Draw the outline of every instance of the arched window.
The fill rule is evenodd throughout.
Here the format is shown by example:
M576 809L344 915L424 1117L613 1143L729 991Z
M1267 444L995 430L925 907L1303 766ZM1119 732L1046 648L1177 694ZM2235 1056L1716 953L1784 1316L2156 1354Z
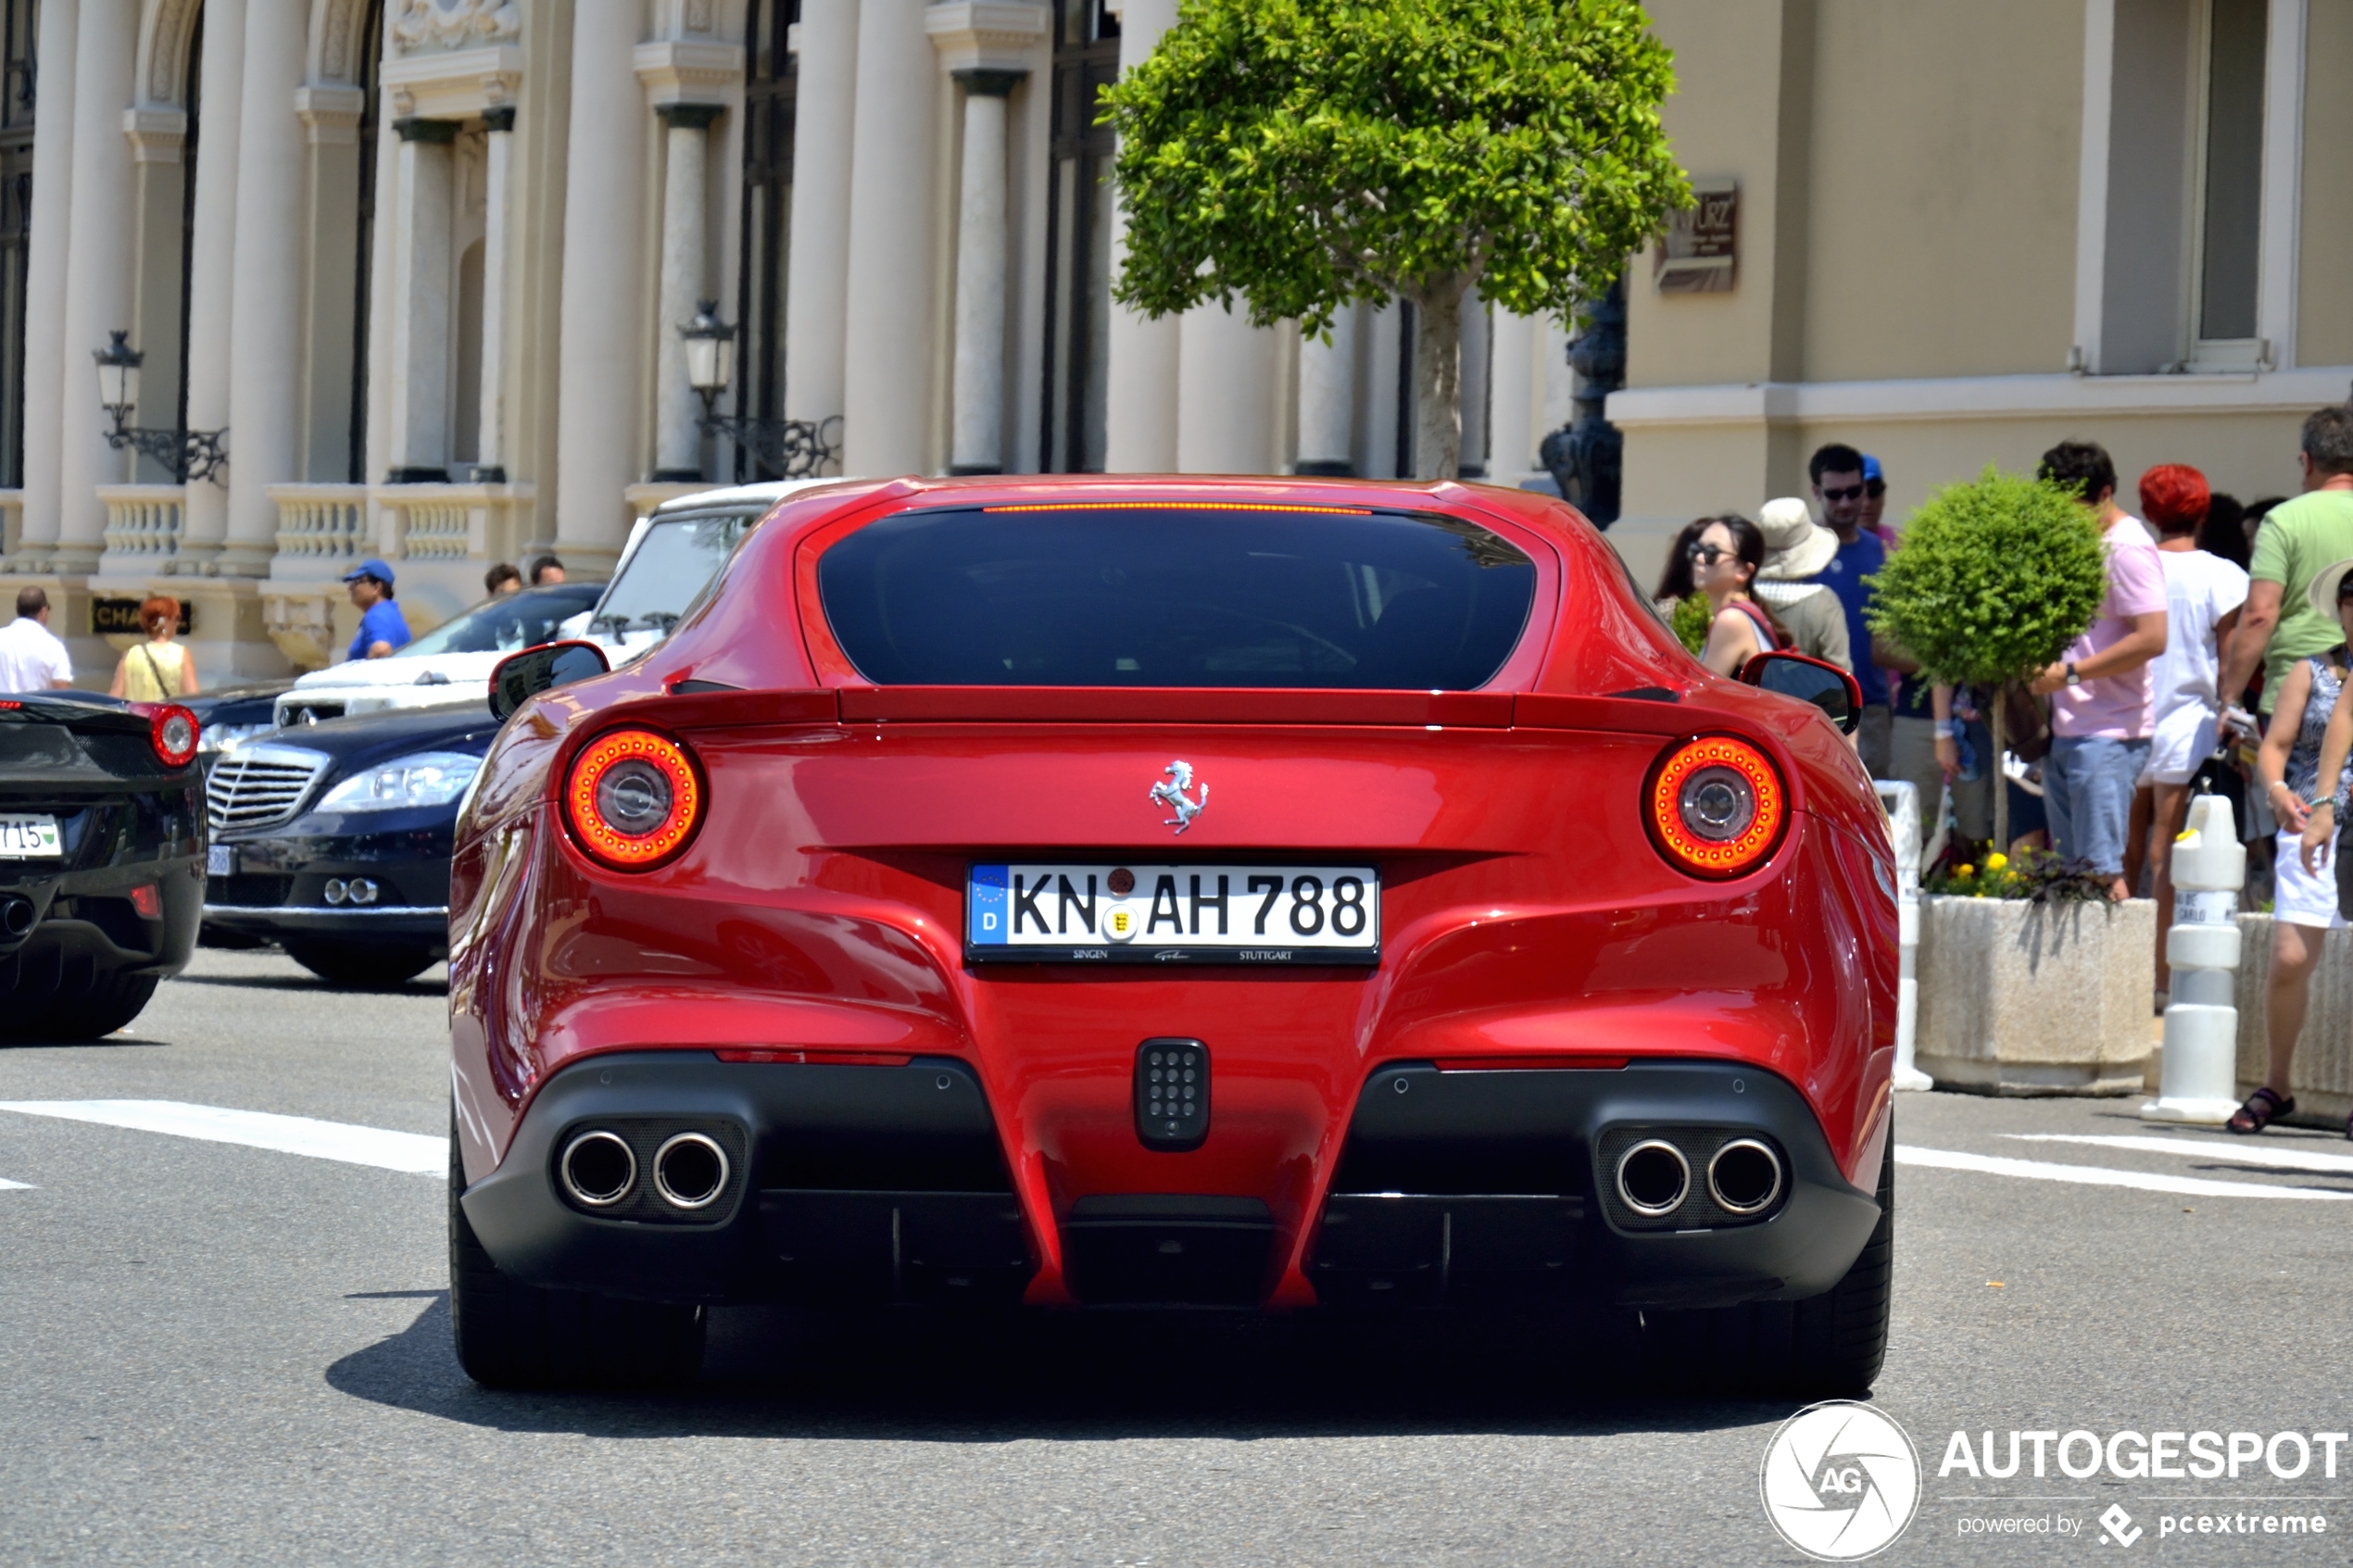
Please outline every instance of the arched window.
M360 31L353 81L366 94L359 129L356 257L347 482L359 484L367 481L367 450L370 295L377 178L380 108L379 70L384 28L382 0L370 0Z
M786 315L798 76L796 61L787 47L787 29L799 20L800 0L751 0L747 25L748 71L744 111L739 281L736 318L743 335L735 388L737 413L751 419L784 419ZM760 463L758 453L737 445L735 460L737 482L781 478Z
M1108 180L1114 142L1109 128L1095 124L1097 95L1119 75L1119 25L1103 0L1059 0L1052 72L1051 157L1048 198L1047 310L1040 467L1044 471L1101 471L1105 462L1107 343L1112 229L1114 214Z
M25 304L33 157L37 0L0 0L0 487L16 488L23 484L23 416Z

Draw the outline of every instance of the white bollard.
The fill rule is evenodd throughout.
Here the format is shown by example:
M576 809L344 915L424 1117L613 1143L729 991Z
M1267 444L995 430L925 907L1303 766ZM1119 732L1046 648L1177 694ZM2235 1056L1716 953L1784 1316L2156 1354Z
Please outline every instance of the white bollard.
M2238 1110L2235 1081L2237 1014L2234 1003L2235 972L2241 960L2241 933L2236 920L2238 894L2245 879L2246 851L2238 838L2229 801L2220 796L2201 795L2192 800L2185 828L2172 847L2171 876L2175 890L2174 922L2166 935L2168 961L2172 971L2164 1030L2159 1097L2140 1108L2143 1120L2221 1126Z
M1933 1087L1933 1080L1914 1066L1918 1006L1917 957L1919 929L1919 808L1915 786L1903 781L1873 781L1890 820L1891 840L1895 849L1899 932L1899 983L1897 1007L1896 1059L1892 1085L1895 1090L1925 1090Z

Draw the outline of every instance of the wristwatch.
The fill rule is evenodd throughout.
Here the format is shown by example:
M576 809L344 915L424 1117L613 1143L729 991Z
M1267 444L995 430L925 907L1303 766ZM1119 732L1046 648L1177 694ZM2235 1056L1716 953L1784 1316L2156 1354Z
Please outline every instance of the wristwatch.
M2078 687L2082 682L2074 661L2069 661L2064 666L2064 684L2070 688Z

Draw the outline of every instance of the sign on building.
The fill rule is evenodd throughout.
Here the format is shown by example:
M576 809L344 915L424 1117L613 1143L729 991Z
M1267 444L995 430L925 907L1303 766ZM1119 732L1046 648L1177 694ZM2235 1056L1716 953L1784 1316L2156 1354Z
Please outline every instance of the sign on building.
M130 597L96 597L92 600L93 633L97 634L119 633L139 634L144 631L138 618L142 599ZM193 603L187 600L179 600L178 635L191 635L194 629Z
M1669 214L1664 238L1655 253L1655 283L1660 294L1706 294L1732 292L1737 277L1739 184L1735 178L1692 178L1695 207Z

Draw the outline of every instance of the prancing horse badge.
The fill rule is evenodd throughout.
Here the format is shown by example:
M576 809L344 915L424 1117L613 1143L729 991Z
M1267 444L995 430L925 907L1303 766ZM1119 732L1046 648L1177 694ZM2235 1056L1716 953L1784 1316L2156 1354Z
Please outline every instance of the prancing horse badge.
M1209 797L1209 786L1204 783L1199 786L1199 799L1189 798L1186 792L1194 783L1193 769L1189 762L1175 759L1164 771L1165 777L1152 785L1147 797L1152 802L1165 805L1177 814L1164 821L1178 836L1187 830L1198 815L1204 810Z

